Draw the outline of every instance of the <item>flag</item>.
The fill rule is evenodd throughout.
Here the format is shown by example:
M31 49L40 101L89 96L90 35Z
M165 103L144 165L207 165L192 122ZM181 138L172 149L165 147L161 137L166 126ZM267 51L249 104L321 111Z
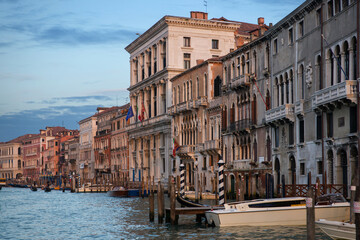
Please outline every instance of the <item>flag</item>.
M176 152L180 147L175 138L173 138L173 156L175 157L176 156Z
M134 116L132 108L132 106L130 106L130 108L128 110L126 118L126 121L129 121L127 120Z
M139 116L138 117L141 122L145 119L144 112L145 112L145 108L143 102L142 104L142 108Z

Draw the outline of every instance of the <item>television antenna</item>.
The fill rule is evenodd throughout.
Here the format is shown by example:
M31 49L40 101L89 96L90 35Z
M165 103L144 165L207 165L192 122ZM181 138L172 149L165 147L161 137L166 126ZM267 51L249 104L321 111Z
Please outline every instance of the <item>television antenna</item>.
M206 8L206 11L205 11L207 14L207 8L208 4L207 6L207 0L203 0L205 8Z

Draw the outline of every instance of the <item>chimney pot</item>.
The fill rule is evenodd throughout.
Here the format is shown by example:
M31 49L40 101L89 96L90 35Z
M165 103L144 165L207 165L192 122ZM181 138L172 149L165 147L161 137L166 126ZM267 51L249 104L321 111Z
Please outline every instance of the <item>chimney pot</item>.
M191 11L190 13L190 17L194 19L201 19L208 20L208 13L196 11Z
M259 17L258 20L258 25L261 26L264 24L264 18L263 17Z

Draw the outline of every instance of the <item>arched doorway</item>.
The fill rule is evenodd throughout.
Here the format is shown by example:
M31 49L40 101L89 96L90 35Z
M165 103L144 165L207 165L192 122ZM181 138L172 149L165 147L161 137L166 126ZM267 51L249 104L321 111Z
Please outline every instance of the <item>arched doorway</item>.
M329 184L334 184L334 171L333 156L333 152L330 148L330 151L329 149L327 153L328 165L328 171L329 177L328 175Z
M352 146L350 150L350 156L351 174L351 184L354 185L358 182L357 176L358 162L358 148L357 150L356 146Z
M230 198L233 199L235 198L235 192L236 194L235 189L235 179L234 175L231 174L230 177Z
M290 177L289 175L290 183L292 184L296 184L296 164L294 156L291 156L289 160L290 168L289 167L289 171Z
M347 155L345 150L344 149L340 149L337 154L338 156L338 164L337 177L337 181L339 184L343 184L344 190L343 192L345 197L347 197L348 177L347 179L348 174L348 170Z
M277 159L276 157L274 166L275 172L275 176L277 189L277 193L280 193L280 182L281 184L280 179L280 163L278 157Z

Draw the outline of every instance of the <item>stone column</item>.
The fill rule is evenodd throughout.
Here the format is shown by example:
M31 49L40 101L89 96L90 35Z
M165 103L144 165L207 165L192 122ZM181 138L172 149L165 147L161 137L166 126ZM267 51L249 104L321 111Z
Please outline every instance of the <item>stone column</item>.
M334 86L337 82L337 67L338 69L337 65L338 67L337 60L335 54L333 54L333 66L334 64L333 75L334 77L333 82ZM331 70L331 67L330 68ZM331 79L331 76L330 77Z
M351 79L353 78L353 74L352 74L354 70L353 69L353 65L354 65L353 61L354 57L353 58L354 51L353 53L353 48L350 48L349 51L349 71L348 76L349 74L348 79L351 80L357 80L355 79Z
M343 51L341 54L341 68L343 69L340 69L341 75L340 73L341 77L341 82L344 82L346 78L345 75L345 54ZM344 73L343 71L344 69Z
M323 88L325 88L329 86L331 86L331 59L329 58L326 59L325 68L325 74L324 79L325 77L325 82Z
M151 116L149 116L149 118L154 116L156 115L155 111L154 102L154 85L151 85L150 88L150 94L151 110Z

